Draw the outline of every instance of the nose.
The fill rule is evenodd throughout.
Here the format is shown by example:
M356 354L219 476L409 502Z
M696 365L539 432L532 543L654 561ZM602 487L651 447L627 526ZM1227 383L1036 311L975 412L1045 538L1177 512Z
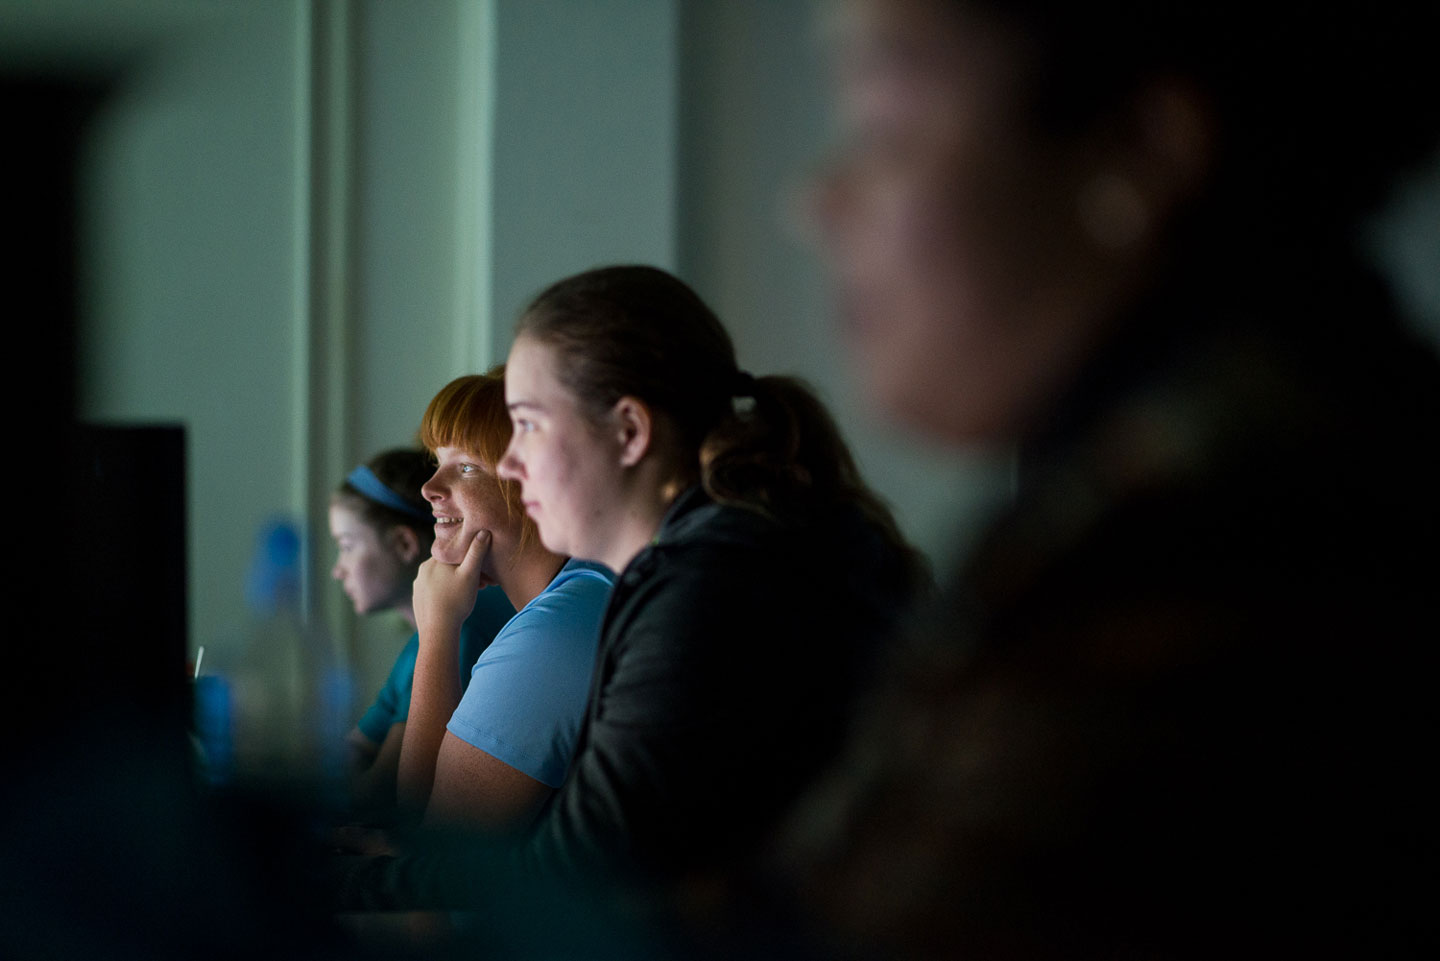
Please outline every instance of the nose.
M438 470L421 486L421 492L422 498L433 503L439 501L443 496L443 485L439 483L440 471Z
M523 464L515 451L515 440L513 436L497 466L497 473L500 478L510 480L520 481L524 480Z

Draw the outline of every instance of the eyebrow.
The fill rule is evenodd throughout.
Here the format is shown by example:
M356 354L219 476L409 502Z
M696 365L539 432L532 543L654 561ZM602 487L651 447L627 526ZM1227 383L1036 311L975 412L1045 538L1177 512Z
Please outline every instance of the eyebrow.
M520 400L507 404L507 410L512 412L518 409L525 408L538 411L543 410L542 406L532 401Z

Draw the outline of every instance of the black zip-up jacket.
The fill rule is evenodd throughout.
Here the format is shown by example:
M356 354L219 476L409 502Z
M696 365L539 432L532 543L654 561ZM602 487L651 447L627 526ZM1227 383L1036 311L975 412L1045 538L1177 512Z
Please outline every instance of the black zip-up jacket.
M643 896L723 883L745 868L799 793L832 758L845 733L858 688L877 650L904 611L912 582L903 557L854 506L836 506L801 523L783 523L752 511L713 503L698 486L676 498L654 540L621 572L606 611L587 711L567 778L523 838L478 846L452 843L408 857L371 859L351 866L340 898L345 908L495 908L497 903L534 903L536 888L594 884Z

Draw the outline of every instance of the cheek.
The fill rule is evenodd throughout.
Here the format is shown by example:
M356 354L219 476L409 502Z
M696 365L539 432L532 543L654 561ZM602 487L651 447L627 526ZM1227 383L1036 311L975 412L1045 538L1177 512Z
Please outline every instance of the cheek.
M350 565L350 580L357 595L357 600L372 602L388 589L389 581L383 560L371 553L353 559Z
M1038 293L1053 274L1051 252L1063 239L1063 225L1056 214L1060 186L1018 162L1008 162L998 140L993 154L969 155L958 146L930 149L884 168L858 195L851 244L840 267L842 313L858 374L872 400L889 413L920 427L932 427L935 414L964 394L967 403L987 404L1017 344L1024 341Z
M844 241L838 279L842 324L860 375L881 403L888 407L892 392L913 383L922 370L953 357L958 336L957 323L977 315L974 243L976 239L963 200L933 171L908 170L872 179L857 202L857 211L848 228L854 234Z
M576 474L573 461L565 455L564 450L554 450L543 461L544 477L543 488L549 500L549 516L568 516L573 513L578 501L583 497L583 486Z
M481 523L484 519L483 502L471 492L467 490L463 496L457 497L456 501L463 519L467 525Z
M566 528L573 527L594 511L594 503L602 497L598 492L601 479L597 474L593 458L587 458L585 449L565 439L548 449L541 460L542 490L549 501L548 514L550 518L564 517Z
M457 496L456 501L466 525L489 527L493 521L493 502L489 496L489 491L484 490L477 482L464 487Z
M511 516L509 509L500 491L496 489L487 496L485 505L483 509L487 527L498 536L508 535L513 528L518 529L519 519Z
M557 438L542 446L537 445L530 462L530 477L553 495L563 495L574 482L574 459L570 450L570 446L564 438Z

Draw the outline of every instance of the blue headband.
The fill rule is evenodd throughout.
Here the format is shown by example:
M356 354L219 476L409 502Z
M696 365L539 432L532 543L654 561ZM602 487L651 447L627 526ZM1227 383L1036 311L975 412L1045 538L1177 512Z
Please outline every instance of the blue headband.
M433 522L433 514L418 507L404 498L380 481L369 467L361 464L347 475L346 481L365 497L381 505L417 519Z

